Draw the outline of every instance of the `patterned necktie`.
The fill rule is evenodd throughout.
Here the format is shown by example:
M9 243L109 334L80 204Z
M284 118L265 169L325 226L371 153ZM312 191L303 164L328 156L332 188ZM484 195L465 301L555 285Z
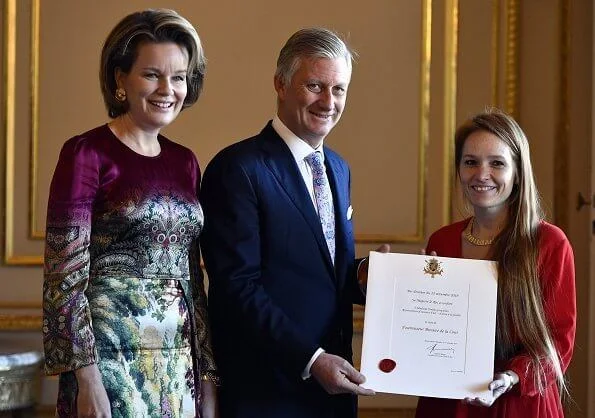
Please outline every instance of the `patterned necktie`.
M335 255L335 221L331 189L325 172L325 168L322 159L322 154L319 152L314 152L305 157L306 162L309 164L312 170L314 195L322 228L331 257L334 265Z

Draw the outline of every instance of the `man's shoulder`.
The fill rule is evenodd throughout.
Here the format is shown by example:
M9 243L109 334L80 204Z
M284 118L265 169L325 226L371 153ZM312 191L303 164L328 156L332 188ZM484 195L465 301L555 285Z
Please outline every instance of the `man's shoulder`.
M344 162L345 161L341 156L340 154L339 154L331 148L326 145L324 145L324 150L325 156L328 156Z
M346 169L350 169L349 168L347 161L339 154L335 151L329 147L325 145L324 150L325 158L330 160L331 162L339 165Z
M243 155L252 153L258 149L258 140L259 134L251 137L243 139L228 145L218 152L214 158L214 159L237 158L241 157Z
M262 131L255 135L238 141L227 146L218 152L213 158L209 164L209 166L235 164L243 165L248 164L252 164L259 160L258 155L262 154L263 145L271 136L269 129L269 124Z
M243 139L242 139L227 146L217 153L216 158L242 158L245 156L252 157L254 153L259 152L264 138L262 132L253 136Z

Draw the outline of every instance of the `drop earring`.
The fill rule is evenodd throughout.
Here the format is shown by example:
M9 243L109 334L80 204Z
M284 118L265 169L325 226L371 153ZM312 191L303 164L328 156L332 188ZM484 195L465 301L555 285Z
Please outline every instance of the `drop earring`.
M115 98L120 102L124 102L126 99L126 93L124 89L122 88L117 88L115 92Z

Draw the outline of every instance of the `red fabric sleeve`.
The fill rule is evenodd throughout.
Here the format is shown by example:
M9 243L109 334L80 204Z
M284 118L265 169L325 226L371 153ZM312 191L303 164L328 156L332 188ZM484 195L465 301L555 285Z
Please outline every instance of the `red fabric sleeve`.
M543 223L540 240L539 271L542 287L543 305L553 341L560 357L562 370L565 371L569 364L572 357L576 326L576 312L575 273L573 251L564 233L555 226ZM539 394L538 388L535 384L534 377L534 367L528 355L522 353L509 360L507 368L517 373L520 379L517 391L522 396L533 396ZM555 383L555 374L549 366L546 370L546 387Z

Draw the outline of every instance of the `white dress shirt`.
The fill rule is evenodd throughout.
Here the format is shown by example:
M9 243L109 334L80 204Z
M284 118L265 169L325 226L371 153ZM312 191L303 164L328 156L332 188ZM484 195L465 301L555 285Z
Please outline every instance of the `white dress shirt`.
M319 147L315 149L297 136L275 115L272 121L272 127L288 146L296 162L312 201L315 209L318 213L314 192L312 171L310 165L305 161L305 157L315 151L319 151L322 156L322 161L324 162L323 142ZM325 351L321 348L318 348L304 369L301 375L302 379L307 379L311 376L310 371L312 365L315 361Z

